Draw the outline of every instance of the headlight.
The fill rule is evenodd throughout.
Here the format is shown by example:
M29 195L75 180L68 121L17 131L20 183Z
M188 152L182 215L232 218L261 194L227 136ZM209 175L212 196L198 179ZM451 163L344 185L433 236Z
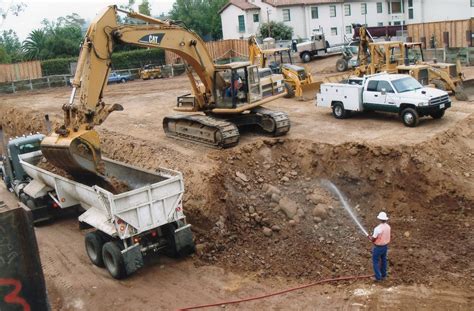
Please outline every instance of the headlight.
M429 102L419 102L418 105L421 106L428 106L429 104Z

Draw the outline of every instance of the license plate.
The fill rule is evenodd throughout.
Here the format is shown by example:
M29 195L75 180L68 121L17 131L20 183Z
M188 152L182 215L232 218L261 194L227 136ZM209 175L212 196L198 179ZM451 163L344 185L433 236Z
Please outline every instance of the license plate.
M441 109L445 108L445 104L440 104L439 108L440 106L440 110Z

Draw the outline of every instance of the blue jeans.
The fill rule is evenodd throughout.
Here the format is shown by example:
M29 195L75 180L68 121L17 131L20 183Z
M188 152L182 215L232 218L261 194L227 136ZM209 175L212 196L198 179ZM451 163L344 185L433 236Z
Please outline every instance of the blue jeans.
M387 276L387 258L388 246L386 245L384 246L374 246L372 255L373 267L376 280L381 280Z

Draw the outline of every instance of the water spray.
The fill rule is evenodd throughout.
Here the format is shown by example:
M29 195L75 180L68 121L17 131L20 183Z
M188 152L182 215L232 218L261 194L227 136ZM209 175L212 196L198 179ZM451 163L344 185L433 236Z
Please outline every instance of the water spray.
M367 231L362 225L355 214L350 205L345 198L338 188L331 181L323 179L320 184L336 195L344 208L349 214L354 221L366 237L370 235L368 233Z

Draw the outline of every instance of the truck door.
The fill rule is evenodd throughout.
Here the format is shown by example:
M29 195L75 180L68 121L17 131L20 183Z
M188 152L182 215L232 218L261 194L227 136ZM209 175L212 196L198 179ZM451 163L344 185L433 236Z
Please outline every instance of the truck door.
M363 97L364 101L364 109L367 109L383 111L396 112L397 108L393 99L394 91L391 85L388 81L372 80L368 82L367 89L364 93Z

